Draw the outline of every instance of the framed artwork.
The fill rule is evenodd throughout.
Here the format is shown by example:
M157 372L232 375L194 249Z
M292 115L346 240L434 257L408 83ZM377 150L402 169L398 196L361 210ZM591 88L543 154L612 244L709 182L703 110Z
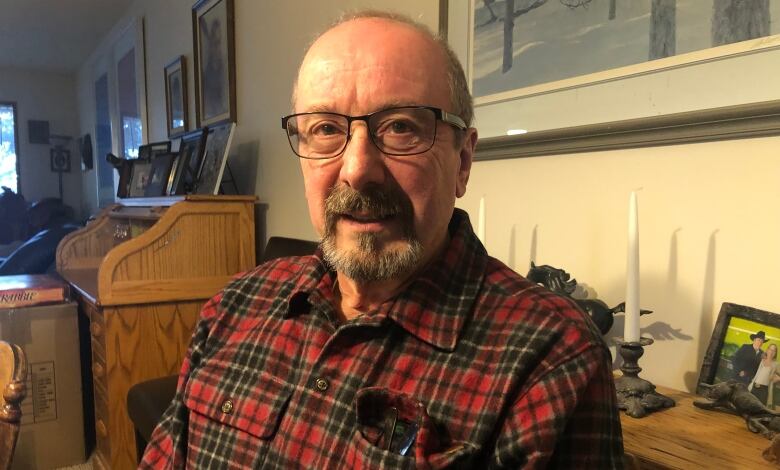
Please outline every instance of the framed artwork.
M131 175L128 193L128 197L144 197L145 195L146 189L149 184L151 171L152 167L152 163L138 159L132 162L131 170Z
M620 127L620 135L630 135L637 127L647 132L640 141L648 145L666 136L656 136L653 131L675 126L678 138L683 131L685 141L695 141L698 134L708 129L690 125L708 120L710 128L724 120L754 132L761 119L745 119L745 113L762 117L777 114L780 89L772 85L772 77L780 75L780 23L769 20L780 16L780 2L753 2L746 8L726 8L732 0L716 0L674 8L675 3L644 0L621 2L613 0L503 1L472 0L440 3L446 11L448 40L464 65L475 100L476 123L481 137L501 139L520 148L524 142L545 140L545 154L577 151L579 147L592 150L593 135L617 134L611 130ZM705 111L718 112L718 116L709 116ZM777 104L768 111L765 104Z
M203 128L187 133L180 138L178 157L175 164L177 166L173 170L173 179L170 183L170 187L168 191L168 195L180 195L189 194L194 191L204 152L207 129Z
M220 185L226 164L235 127L235 123L226 123L209 129L206 140L205 149L203 160L199 173L195 192L198 194L208 194L215 195L219 193Z
M164 141L162 142L158 142L141 145L138 149L138 159L144 161L151 162L157 155L170 152L171 146L170 141Z
M50 149L50 168L52 172L70 172L71 166L70 160L71 154L69 150L59 144Z
M152 160L148 183L144 191L144 196L149 197L158 197L166 195L169 179L174 161L176 160L177 154L170 152L159 154Z
M234 15L233 0L199 0L192 8L194 68L196 102L196 127L209 126L227 121L236 122L234 27Z
M167 128L169 137L173 137L186 132L188 125L187 92L186 71L186 60L184 56L180 56L164 68L165 81L166 103Z
M780 314L769 312L746 306L723 302L701 368L696 392L702 395L703 389L702 384L714 384L733 379L748 385L755 379L759 382L763 380L757 374L760 368L767 365L773 370L768 376L769 380L773 378L777 362L777 349L780 344ZM770 394L778 393L776 403L780 404L780 391L775 390L774 381L770 381Z

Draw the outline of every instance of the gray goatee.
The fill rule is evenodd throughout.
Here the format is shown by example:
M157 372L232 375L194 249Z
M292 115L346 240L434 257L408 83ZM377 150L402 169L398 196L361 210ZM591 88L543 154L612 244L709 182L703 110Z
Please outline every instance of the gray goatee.
M325 231L322 241L322 247L324 258L333 269L358 282L369 282L395 279L413 271L419 263L423 248L415 233L411 201L397 185L383 186L372 185L360 192L344 185L332 187L325 202ZM388 248L383 246L379 235L373 232L356 233L356 248L348 249L336 245L336 224L340 216L348 213L360 213L372 218L379 219L392 216L400 221L405 243L401 248Z

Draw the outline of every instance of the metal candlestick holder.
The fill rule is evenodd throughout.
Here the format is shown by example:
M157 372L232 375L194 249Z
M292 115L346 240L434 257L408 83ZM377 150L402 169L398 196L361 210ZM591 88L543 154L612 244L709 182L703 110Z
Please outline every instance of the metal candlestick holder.
M657 392L655 386L650 382L637 376L642 369L638 364L638 360L644 353L644 347L654 343L653 339L641 337L639 341L627 342L620 338L614 339L623 362L620 368L623 373L622 377L615 379L618 403L618 407L628 415L634 418L641 418L654 411L674 406L675 402L671 399Z

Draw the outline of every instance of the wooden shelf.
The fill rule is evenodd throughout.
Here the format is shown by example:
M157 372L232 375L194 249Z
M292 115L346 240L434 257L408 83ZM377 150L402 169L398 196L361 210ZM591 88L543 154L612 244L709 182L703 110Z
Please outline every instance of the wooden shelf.
M695 468L724 470L728 469L769 468L771 464L762 458L762 452L769 446L770 441L747 430L744 419L726 413L699 409L691 403L698 397L692 394L663 387L657 387L659 392L675 400L675 407L652 413L644 418L635 419L621 413L621 421L626 454L635 457L642 469L690 469Z

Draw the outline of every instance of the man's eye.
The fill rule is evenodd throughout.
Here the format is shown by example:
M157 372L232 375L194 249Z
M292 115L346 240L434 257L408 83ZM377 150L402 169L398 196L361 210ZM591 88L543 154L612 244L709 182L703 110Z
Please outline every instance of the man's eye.
M377 135L409 134L417 132L418 128L413 122L403 119L393 119L391 120L387 120L381 123L377 130Z
M314 126L310 129L310 134L317 136L328 136L340 134L342 133L342 130L337 126L332 123L321 123Z
M390 132L401 134L411 132L415 129L411 126L408 122L397 120L391 123L389 127Z

